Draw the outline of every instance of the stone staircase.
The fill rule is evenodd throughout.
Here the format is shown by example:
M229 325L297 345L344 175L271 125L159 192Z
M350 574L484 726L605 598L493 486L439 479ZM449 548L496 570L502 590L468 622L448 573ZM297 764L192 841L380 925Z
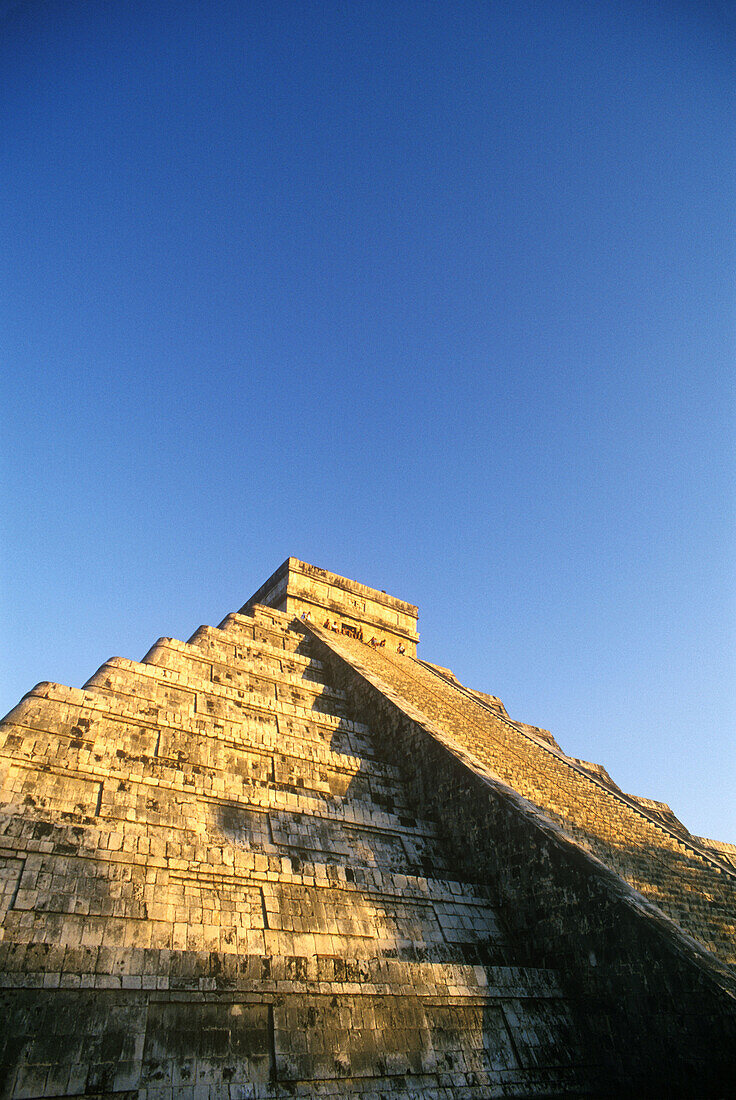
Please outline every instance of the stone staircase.
M622 877L723 963L736 965L736 874L728 862L693 836L673 829L634 799L619 792L551 744L507 719L455 680L416 658L378 649L314 628L316 634L352 663L367 670L383 688L434 723L517 792L538 807L570 837Z

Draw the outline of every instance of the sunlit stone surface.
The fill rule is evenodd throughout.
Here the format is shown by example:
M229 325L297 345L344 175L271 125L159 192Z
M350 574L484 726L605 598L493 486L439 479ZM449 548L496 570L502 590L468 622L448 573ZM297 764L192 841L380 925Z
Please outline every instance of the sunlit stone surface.
M416 607L290 557L240 611L182 641L161 638L140 663L113 657L79 690L45 682L32 690L6 718L0 730L0 1019L0 1096L138 1097L142 1100L300 1096L443 1097L613 1095L724 1096L735 1078L736 848L692 837L666 806L622 793L602 767L567 757L549 733L510 719L499 698L461 686L449 670L416 659Z

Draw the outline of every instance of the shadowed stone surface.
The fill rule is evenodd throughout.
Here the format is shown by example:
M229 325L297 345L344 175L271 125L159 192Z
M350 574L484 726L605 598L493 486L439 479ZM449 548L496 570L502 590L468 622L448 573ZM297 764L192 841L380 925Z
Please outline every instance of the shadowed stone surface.
M143 1100L307 1096L412 1097L726 1095L734 1077L736 983L734 976L736 849L691 835L665 805L623 794L601 766L567 758L548 732L511 720L497 697L462 687L448 670L416 659L416 607L290 558L238 613L182 642L160 638L141 663L113 657L80 689L41 683L7 716L0 729L0 1097L135 1096Z

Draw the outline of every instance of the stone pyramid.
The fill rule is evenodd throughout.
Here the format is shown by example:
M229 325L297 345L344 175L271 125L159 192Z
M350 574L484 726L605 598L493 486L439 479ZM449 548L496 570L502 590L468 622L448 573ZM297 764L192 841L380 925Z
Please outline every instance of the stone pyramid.
M161 638L140 663L113 657L80 690L44 682L27 694L0 727L0 1097L89 1096L157 1100L266 1097L458 1098L583 1096L726 1097L736 1081L736 847L692 836L665 805L622 793L602 767L567 757L548 732L511 720L498 698L462 686L449 670L417 658L416 607L290 557L239 612L183 641Z

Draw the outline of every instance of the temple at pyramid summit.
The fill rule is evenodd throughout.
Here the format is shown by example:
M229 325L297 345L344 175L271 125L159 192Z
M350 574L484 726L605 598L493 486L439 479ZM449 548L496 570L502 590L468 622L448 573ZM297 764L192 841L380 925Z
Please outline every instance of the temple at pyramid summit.
M449 669L420 657L415 605L290 557L238 611L182 641L161 637L141 661L113 656L80 689L44 682L30 690L0 725L0 1097L108 1097L120 1100L234 1100L297 1097L415 1098L445 1100L497 1097L727 1097L736 1083L736 846L693 836L666 805L621 791L603 766L569 757L549 732L510 717L491 685L464 686Z

